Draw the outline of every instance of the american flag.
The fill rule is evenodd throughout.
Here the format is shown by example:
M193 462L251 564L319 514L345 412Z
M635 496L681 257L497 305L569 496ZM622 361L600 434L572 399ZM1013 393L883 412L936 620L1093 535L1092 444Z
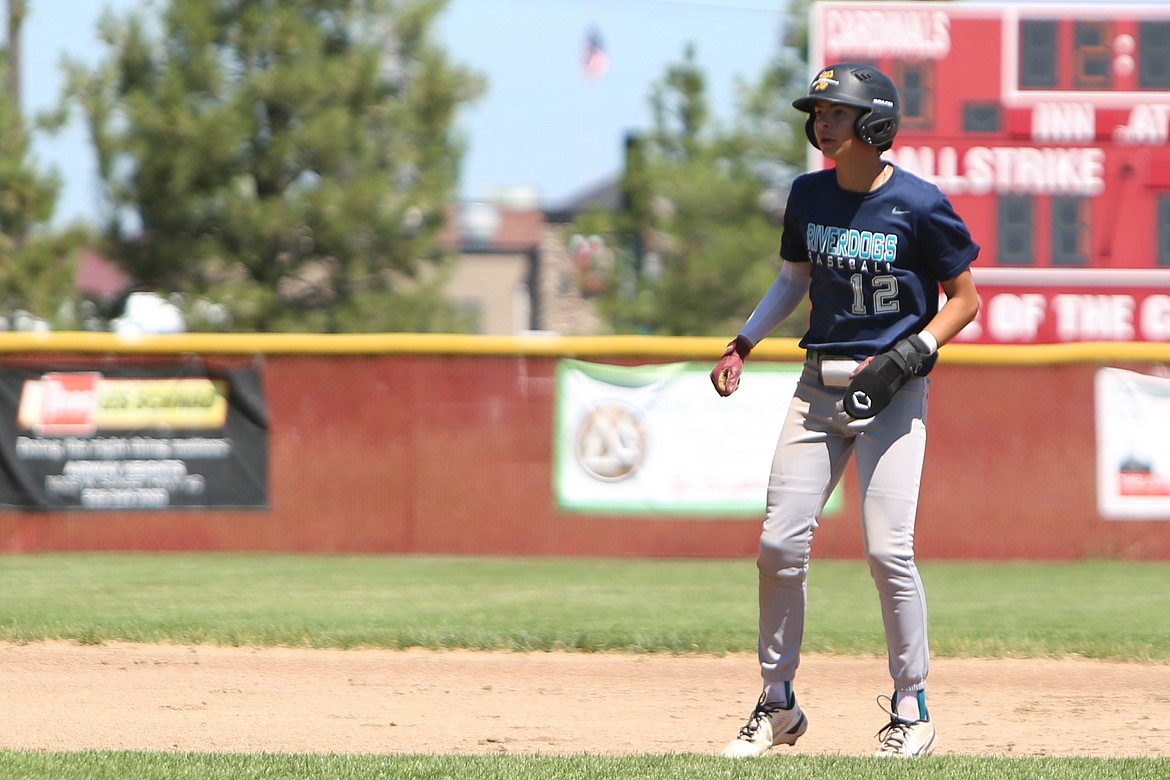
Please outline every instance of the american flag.
M586 74L591 77L598 77L604 74L608 68L609 62L599 31L595 28L591 28L587 35L584 60L584 66Z

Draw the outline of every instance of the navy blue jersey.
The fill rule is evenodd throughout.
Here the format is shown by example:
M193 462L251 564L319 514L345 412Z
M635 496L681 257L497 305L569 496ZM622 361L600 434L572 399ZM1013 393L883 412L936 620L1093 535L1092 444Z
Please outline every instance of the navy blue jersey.
M889 180L873 192L851 192L837 185L835 170L828 169L801 175L794 180L787 202L780 254L786 262L811 262L810 326L799 344L803 347L860 359L887 350L900 339L922 330L939 310L939 282L957 277L977 257L979 248L947 198L936 186L896 166Z

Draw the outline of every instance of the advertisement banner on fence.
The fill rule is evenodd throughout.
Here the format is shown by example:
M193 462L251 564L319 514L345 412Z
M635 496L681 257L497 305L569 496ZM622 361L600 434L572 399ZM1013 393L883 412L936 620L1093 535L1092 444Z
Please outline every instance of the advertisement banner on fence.
M259 368L254 365L212 368L199 360L133 365L95 359L89 366L33 366L14 360L0 369L0 506L42 509L116 510L203 507L244 508L267 506L267 419Z
M801 370L801 365L756 363L749 366L738 392L726 399L715 394L708 375L711 367L687 363L627 367L563 360L558 363L554 459L554 492L560 509L636 513L706 514L763 516L770 467L780 428ZM841 506L835 493L825 512L834 512Z
M1095 376L1095 393L1097 441L1098 501L1100 514L1108 519L1170 520L1170 379L1114 368L1101 368Z

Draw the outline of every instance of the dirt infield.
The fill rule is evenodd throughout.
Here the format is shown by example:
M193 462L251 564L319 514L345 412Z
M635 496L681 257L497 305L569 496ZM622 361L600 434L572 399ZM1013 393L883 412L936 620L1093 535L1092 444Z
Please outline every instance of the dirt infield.
M6 749L243 752L486 754L556 754L714 753L735 734L754 702L758 689L754 656L647 656L607 654L293 650L111 644L94 647L51 643L0 646L4 674L1 746ZM938 660L932 668L930 704L939 732L938 753L991 756L1170 756L1170 665L1113 664L1080 660ZM874 698L888 689L884 660L814 656L805 658L797 688L811 727L793 753L866 755L877 745L873 735L884 720Z

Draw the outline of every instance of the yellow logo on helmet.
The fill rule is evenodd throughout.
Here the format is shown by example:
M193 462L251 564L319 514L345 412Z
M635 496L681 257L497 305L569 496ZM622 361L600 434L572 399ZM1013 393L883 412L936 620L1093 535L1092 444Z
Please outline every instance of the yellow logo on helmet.
M810 90L814 92L822 91L837 83L834 77L834 69L825 69L820 72L814 80Z

